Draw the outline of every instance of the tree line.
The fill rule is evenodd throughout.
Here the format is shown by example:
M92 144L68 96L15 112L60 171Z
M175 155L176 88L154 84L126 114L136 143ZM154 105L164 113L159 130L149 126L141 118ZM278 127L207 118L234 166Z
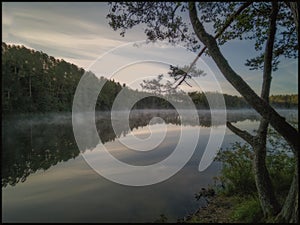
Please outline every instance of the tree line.
M42 52L29 49L23 46L15 45L8 45L2 41L2 106L4 114L19 113L42 112L59 112L72 110L73 97L77 86L82 76L86 73L91 83L98 83L104 80L106 81L99 95L96 105L96 110L110 110L115 98L122 89L127 96L137 96L140 100L134 105L133 109L174 109L169 100L174 93L164 94L155 94L155 96L149 96L145 91L132 90L125 85L102 77L99 78L91 72L87 72L82 68L67 62L62 59L57 59ZM208 109L209 107L206 96L210 95L214 96L223 95L227 108L250 108L247 102L241 97L213 92L189 92L188 94L194 103L197 109ZM291 108L298 106L298 95L276 95L270 97L270 101L274 106L279 107ZM177 93L177 100L181 101L186 94L182 93ZM88 86L86 91L89 91Z

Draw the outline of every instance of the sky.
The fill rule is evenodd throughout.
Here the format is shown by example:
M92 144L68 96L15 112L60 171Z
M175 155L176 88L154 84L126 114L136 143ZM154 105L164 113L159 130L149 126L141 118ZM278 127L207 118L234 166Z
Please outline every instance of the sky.
M139 88L143 79L151 79L159 74L168 72L169 64L183 65L191 63L196 54L178 46L174 47L164 44L152 45L143 44L146 38L143 27L139 26L127 31L124 38L119 35L120 31L115 31L109 26L107 16L110 7L104 2L26 2L2 2L2 40L8 44L19 44L61 59L93 72L98 76L103 76L126 84L134 89ZM256 55L252 41L242 41L234 40L220 47L222 52L232 67L253 89L256 93L260 93L262 78L262 71L251 71L243 65L247 59ZM196 66L205 72L206 76L195 79L191 87L184 85L180 88L186 91L221 91L228 94L239 95L223 76L211 58L203 55ZM277 71L273 73L271 89L271 94L285 94L298 93L298 59L283 59ZM206 28L208 32L212 30L211 26ZM139 45L133 45L136 41Z

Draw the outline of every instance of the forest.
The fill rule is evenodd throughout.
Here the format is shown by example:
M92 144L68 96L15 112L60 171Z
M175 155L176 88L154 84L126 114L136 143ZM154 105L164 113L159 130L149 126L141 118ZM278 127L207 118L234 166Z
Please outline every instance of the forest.
M8 45L2 41L2 114L58 112L66 112L72 110L73 97L77 86L81 78L86 71L73 64L67 62L62 59L57 59L42 52L29 49L24 46L14 45ZM126 84L121 84L113 80L107 80L99 95L96 106L96 110L110 110L115 98L123 88L130 95L138 96L141 100L134 105L133 109L172 109L173 107L169 102L161 97L168 99L168 96L163 96L156 94L157 97L147 97L147 93L143 91L133 90L126 86ZM298 108L298 94L291 95L274 95L270 96L270 102L274 107L287 108ZM189 92L188 94L198 109L208 109L209 107L206 97L208 95L222 95L222 93L208 92L209 93L197 92ZM227 108L250 108L247 102L242 97L223 94ZM96 83L106 78L102 77L98 78L95 74L89 71L87 74L92 83ZM179 92L178 96L182 95Z
M299 17L300 1L160 2L121 2L66 4L3 3L2 82L2 150L2 222L142 222L251 223L299 223L299 132L298 109ZM102 73L108 65L118 66L116 62L141 62L149 56L157 62L168 51L161 43L167 43L175 47L179 46L195 54L192 58L186 57L174 48L166 58L168 62L179 62L163 74L155 74L152 69L129 70L121 83L111 72ZM195 91L188 81L209 74L200 60L209 61L211 68L216 69L225 83L227 91L209 92ZM104 66L93 69L83 69L83 62L114 46L110 53L114 53ZM141 77L149 73L147 80L143 80L136 89L129 85L129 76ZM123 49L129 42L140 49L140 53ZM164 163L176 152L180 154L169 165ZM170 176L163 176L178 166L183 166ZM124 163L117 165L107 153ZM73 63L66 62L68 57L75 57ZM152 42L162 48L151 48ZM225 103L228 111L221 111ZM140 44L140 40L145 40L146 45ZM150 151L141 153L130 150ZM151 177L158 182L151 184ZM193 92L182 91L179 87ZM82 207L72 207L79 203ZM158 77L149 81L151 76Z

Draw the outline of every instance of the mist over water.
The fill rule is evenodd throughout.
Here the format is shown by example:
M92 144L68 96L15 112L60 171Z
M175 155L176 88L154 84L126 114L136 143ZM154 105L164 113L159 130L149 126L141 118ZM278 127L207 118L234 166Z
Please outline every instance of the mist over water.
M16 222L20 221L35 222L143 222L153 222L161 214L165 214L169 221L176 221L179 215L184 216L188 213L198 208L201 203L195 200L194 194L202 188L213 183L213 177L218 175L221 165L215 161L203 172L198 172L198 166L204 150L207 144L211 129L210 110L198 110L199 124L194 124L192 119L184 122L182 129L192 134L196 129L200 129L200 136L195 152L184 168L168 180L154 185L143 187L133 187L121 185L111 182L95 173L84 160L81 154L89 155L97 161L97 156L94 151L98 143L87 147L83 153L79 151L73 134L71 113L56 113L35 115L9 116L3 117L2 128L2 222ZM113 156L122 161L135 165L148 165L162 160L171 154L179 138L181 121L177 112L173 110L134 110L130 113L129 127L116 134L112 127L110 117L110 112L96 112L96 125L99 137ZM126 138L129 142L134 140L131 133L142 139L148 138L150 128L159 135L164 123L166 126L167 132L163 142L151 151L139 152L127 148L118 141L122 138ZM260 116L253 110L227 110L227 120L235 123L236 126L251 132L258 127ZM298 122L298 110L281 110L277 111L290 122ZM227 148L233 141L243 141L228 130L227 131L221 148ZM77 114L76 119L80 120L84 114ZM184 145L189 149L189 140ZM162 119L151 120L158 117ZM219 127L226 124L218 124Z
M2 118L5 126L8 123L12 123L17 124L21 127L31 126L37 124L44 124L48 125L65 124L72 122L72 112L65 112L63 113L49 113L41 114L7 115ZM146 109L144 110L140 109L138 110L132 110L130 113L130 118L134 119L147 118L151 118L155 116L163 118L161 119L171 118L177 120L179 120L177 111L172 109L167 110L157 109ZM226 111L227 117L227 121L231 122L235 122L244 120L248 119L253 120L259 120L261 117L255 110L251 109L231 109ZM288 121L293 122L298 121L298 109L275 109L281 116L285 117ZM201 110L197 110L200 123L208 124L211 120L211 110ZM104 120L110 120L111 115L111 111L98 111L90 113L95 115L95 121ZM86 115L83 113L77 113L73 115L78 120L82 119ZM189 115L189 110L183 111ZM218 114L218 110L214 110L215 113ZM198 124L189 124L192 125L200 125ZM220 115L222 112L220 110Z

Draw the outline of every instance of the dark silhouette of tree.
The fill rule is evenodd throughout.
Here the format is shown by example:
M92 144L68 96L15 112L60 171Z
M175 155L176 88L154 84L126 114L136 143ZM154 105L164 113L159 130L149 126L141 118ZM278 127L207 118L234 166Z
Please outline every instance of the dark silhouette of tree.
M185 71L187 71L187 66L180 68L171 66L169 75L177 79L177 84L169 81L164 84L160 84L161 76L157 79L145 81L142 85L145 91L150 92L158 96L148 97L146 92L133 90L126 86L103 77L98 78L91 72L87 72L73 64L68 63L63 60L58 60L53 57L41 52L28 49L23 46L6 45L2 42L2 98L3 114L37 112L48 112L71 111L74 94L79 81L85 72L88 74L90 85L96 85L102 81L106 81L97 100L96 110L110 110L115 98L122 89L127 97L135 96L141 99L134 107L136 109L145 109L150 108L155 109L169 109L174 107L167 101L178 100L182 100L186 94L173 87L177 85ZM277 107L285 107L283 108L297 107L298 99L298 95L282 95L280 96L271 96L271 104ZM225 101L227 108L243 108L249 106L242 97L233 96L224 94ZM209 108L204 93L188 93L193 100L197 108ZM189 72L189 76L201 76L205 75L202 71L194 68ZM91 87L87 87L86 96L92 90ZM209 93L211 96L215 93Z
M138 24L146 24L145 33L150 41L167 40L172 43L184 42L191 49L196 50L200 48L199 41L206 45L191 64L190 69L206 49L224 76L245 99L263 118L259 131L260 134L264 133L269 123L282 135L291 146L297 160L299 148L298 140L299 132L292 126L271 107L268 100L270 85L271 71L276 70L281 56L297 58L298 41L295 30L298 26L299 4L262 2L230 3L199 3L191 2L187 3L177 2L144 2L140 3L130 2L110 3L110 12L107 16L110 25L114 30L121 29L121 35L124 35L126 30ZM259 54L251 59L247 60L246 65L253 69L264 68L264 82L261 98L257 95L243 79L232 68L217 46L237 38L241 39L255 39L255 48ZM285 203L282 208L278 218L288 222L298 222L298 165L296 165L295 176ZM263 183L257 184L262 206L265 210L265 215L277 213L276 201L270 203L270 197L262 196L268 193L262 189L273 191L267 181L261 189ZM228 123L228 127L248 141L252 143L251 136ZM212 22L217 34L213 36L207 33L202 24ZM264 167L264 151L257 150L259 161L256 165ZM192 27L191 29L181 15L187 11ZM267 179L268 175L266 170L261 172L257 170L259 181L262 176ZM182 76L181 83L187 78L189 70ZM275 38L276 24L281 32ZM267 41L265 51L261 51L266 41ZM258 145L263 146L266 141L262 141Z

